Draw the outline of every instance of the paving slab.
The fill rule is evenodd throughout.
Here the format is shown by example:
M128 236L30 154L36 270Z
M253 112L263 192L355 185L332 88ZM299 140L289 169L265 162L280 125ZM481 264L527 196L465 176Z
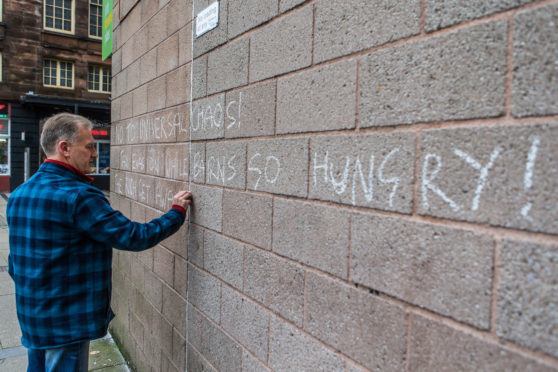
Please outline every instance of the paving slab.
M11 278L7 272L0 272L0 296L9 295L15 295L15 288L14 283Z
M0 323L0 345L4 348L14 347L21 345L20 338L21 340L21 334L15 308L15 295L4 295L0 297L0 316L2 320Z
M27 359L27 355L21 355L21 356L10 358L0 359L0 371L13 372L26 372L27 370L28 363Z
M88 367L90 371L104 370L104 368L117 366L126 363L113 339L102 339L91 342L89 353L89 365Z

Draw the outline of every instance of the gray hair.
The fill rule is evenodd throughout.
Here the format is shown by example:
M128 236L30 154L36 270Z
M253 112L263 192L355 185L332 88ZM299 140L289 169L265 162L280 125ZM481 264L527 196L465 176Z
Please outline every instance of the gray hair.
M71 144L75 143L79 134L79 126L84 127L90 131L93 126L90 120L82 116L68 113L60 113L48 118L44 124L40 140L41 147L47 156L50 156L56 153L56 147L59 141L63 140L67 141Z

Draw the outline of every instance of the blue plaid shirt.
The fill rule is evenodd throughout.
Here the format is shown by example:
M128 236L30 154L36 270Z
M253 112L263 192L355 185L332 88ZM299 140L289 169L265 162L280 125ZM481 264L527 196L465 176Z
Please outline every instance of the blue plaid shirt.
M95 339L105 335L110 321L115 316L110 308L112 247L123 250L140 251L155 245L178 230L184 221L183 211L173 209L164 215L145 224L132 222L119 212L112 209L101 191L87 182L84 176L55 163L45 162L36 174L12 193L8 201L7 210L10 248L9 261L9 273L15 283L17 313L22 332L22 344L28 348L47 349Z

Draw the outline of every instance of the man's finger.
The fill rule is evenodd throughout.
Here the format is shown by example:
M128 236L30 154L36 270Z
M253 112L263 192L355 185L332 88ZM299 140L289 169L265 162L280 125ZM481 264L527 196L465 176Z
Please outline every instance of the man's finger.
M181 197L188 193L188 191L186 190L182 190L178 192L175 196L176 197Z

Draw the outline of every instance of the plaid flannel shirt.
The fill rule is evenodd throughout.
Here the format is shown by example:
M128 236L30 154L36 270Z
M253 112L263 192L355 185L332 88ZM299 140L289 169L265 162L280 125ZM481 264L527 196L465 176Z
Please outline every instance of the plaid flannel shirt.
M184 221L184 210L174 208L164 215L145 224L132 222L119 212L112 209L101 191L87 182L84 175L53 162L45 162L36 174L12 193L8 201L7 212L10 248L9 261L9 273L15 283L17 313L22 332L22 344L28 348L47 349L95 339L105 335L110 321L115 316L110 308L112 248L134 251L142 251L157 244L178 230Z

